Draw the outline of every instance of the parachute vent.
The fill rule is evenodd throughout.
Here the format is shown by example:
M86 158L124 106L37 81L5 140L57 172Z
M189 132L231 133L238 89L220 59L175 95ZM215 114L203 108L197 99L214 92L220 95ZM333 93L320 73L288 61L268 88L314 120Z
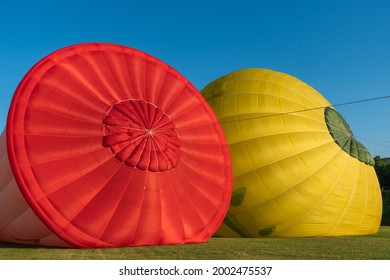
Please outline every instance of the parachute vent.
M174 125L169 116L154 104L141 100L125 100L114 105L108 112L104 120L104 131L103 146L110 148L114 156L120 161L128 166L147 171L158 172L168 171L177 166L179 156L178 154L179 146L178 135Z
M342 116L335 109L328 107L324 111L326 123L329 131L336 143L346 152L353 157L369 165L374 166L375 162L373 158L365 146L358 141L354 136L348 124Z

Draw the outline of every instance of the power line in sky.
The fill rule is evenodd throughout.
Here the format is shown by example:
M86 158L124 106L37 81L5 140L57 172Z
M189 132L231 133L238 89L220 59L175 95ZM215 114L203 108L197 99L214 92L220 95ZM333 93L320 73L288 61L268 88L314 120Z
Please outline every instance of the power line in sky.
M300 110L291 111L278 113L261 116L251 117L247 118L239 119L241 121L256 119L266 118L283 115L298 113L315 110L324 109L328 107L337 107L349 105L374 101L385 99L389 99L390 95L386 95L388 96L375 97L375 98L364 99L346 102L342 103L334 104L328 106L324 106L309 108L304 109ZM236 120L229 120L227 121L223 121L220 123L226 123L238 121Z
M328 107L337 107L356 104L359 103L363 103L381 100L390 98L390 95L386 95L388 96L383 96L366 99L364 99L352 101L340 103L327 106L323 106L293 111L278 113L262 116L243 118L238 119L239 121L252 120L256 119L267 118L277 116L297 113L315 110L324 109ZM389 142L385 140L381 140L364 137L357 137L363 139L366 141L379 146L390 148L390 142ZM237 121L237 119L235 120L220 121L222 122L220 123L228 123Z
M373 101L384 99L386 99L390 98L389 94L388 96L375 97L375 98L366 99L353 101L342 103L336 104L331 106L342 106L354 104L359 103L361 103Z

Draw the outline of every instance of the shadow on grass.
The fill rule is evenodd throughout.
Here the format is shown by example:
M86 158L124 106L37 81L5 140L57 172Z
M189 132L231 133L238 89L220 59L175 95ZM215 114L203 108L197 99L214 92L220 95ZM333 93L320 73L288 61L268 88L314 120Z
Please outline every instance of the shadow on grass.
M14 243L0 242L0 248L19 249L17 248L30 249L42 248L45 249L61 249L61 247L53 247L37 245L24 244ZM65 249L69 249L71 248L67 248Z

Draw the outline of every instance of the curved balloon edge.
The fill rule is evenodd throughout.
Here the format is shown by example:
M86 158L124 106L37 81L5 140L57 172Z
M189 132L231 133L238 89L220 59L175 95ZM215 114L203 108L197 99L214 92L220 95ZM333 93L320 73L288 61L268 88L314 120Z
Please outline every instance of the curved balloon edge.
M231 75L253 70L275 72L279 74L286 75L304 84L315 91L319 93L316 89L297 78L296 77L286 73L266 68L244 68L230 72L219 77L213 80L201 89L201 92L205 97L208 101L212 100L215 94L213 90L226 83L225 79ZM230 235L226 236L217 232L215 236L234 237L251 237L251 234L243 227L238 219L235 219L234 215L229 212L226 218L227 224L224 221L222 231L226 232L230 231ZM344 150L334 139L333 135L329 131L329 136L333 141L334 146L342 150L342 152L348 154L349 157L359 163L367 166L367 168L372 168L371 164L365 162L357 157L353 156ZM275 231L274 225L268 228L265 228L261 235L268 236L272 236ZM329 104L320 108L324 110L323 114L324 116L326 108L330 108L334 109L332 105L323 97L327 102ZM376 233L379 229L379 225L377 229L373 228L368 232L362 234L358 233L354 235L359 235L370 234L375 231ZM233 194L240 186L233 186ZM342 234L336 236L348 236L348 234Z
M30 76L34 73L42 72L39 75L45 74L45 67L49 68L57 63L51 57L56 54L64 54L75 48L94 46L98 49L101 47L106 47L114 46L125 49L130 49L167 66L171 71L185 83L187 87L199 93L198 99L203 99L203 97L192 83L179 72L168 64L158 58L143 51L130 47L118 44L105 42L101 43L97 42L89 42L70 45L51 52L34 64L24 76L17 87L11 101L7 117L5 129L6 135L6 144L9 156L10 165L16 181L22 194L34 212L50 230L65 242L70 245L77 248L88 248L95 247L99 248L110 247L117 247L119 246L107 244L98 246L90 246L73 238L58 227L56 223L52 222L48 215L43 211L41 206L37 203L30 192L28 187L31 183L26 181L20 162L17 161L16 150L14 146L15 140L14 132L19 129L14 127L15 118L17 118L17 105L22 104L26 101L22 95L23 88L30 82ZM224 153L229 158L231 167L230 153L226 143L225 137L217 119L215 124L222 133L223 139L225 144ZM216 224L214 233L222 223L225 215L221 215L220 219ZM232 175L231 168L226 168L228 176L231 182ZM209 108L210 113L214 113L209 104L204 100L203 104ZM212 232L208 237L204 238L199 242L204 242L214 234ZM188 240L183 243L188 244L194 243L194 240ZM226 203L225 212L226 213L230 203ZM134 246L145 246L143 244ZM162 244L153 244L157 246Z

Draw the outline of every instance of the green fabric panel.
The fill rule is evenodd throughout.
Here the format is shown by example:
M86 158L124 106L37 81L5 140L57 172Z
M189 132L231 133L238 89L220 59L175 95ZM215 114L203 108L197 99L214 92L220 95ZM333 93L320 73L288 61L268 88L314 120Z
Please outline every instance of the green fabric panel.
M324 112L326 124L331 135L337 144L346 152L353 157L367 164L374 166L375 162L373 158L365 146L360 143L354 136L349 126L341 114L334 110L333 108L327 107Z
M231 229L235 232L242 237L252 237L251 235L241 224L230 212L228 212L224 220L224 224L225 224Z
M236 207L240 206L242 203L245 197L246 192L246 188L244 187L240 187L242 188L239 188L234 191L233 191L231 199L231 206Z
M229 210L224 220L224 224L225 224L231 229L235 232L242 237L251 237L251 235L241 224ZM231 201L230 203L231 207L237 207L241 205L245 197L246 192L246 188L245 187L241 187L233 191Z
M262 236L267 236L275 232L276 228L276 226L272 226L272 227L265 228L259 231L259 235Z

